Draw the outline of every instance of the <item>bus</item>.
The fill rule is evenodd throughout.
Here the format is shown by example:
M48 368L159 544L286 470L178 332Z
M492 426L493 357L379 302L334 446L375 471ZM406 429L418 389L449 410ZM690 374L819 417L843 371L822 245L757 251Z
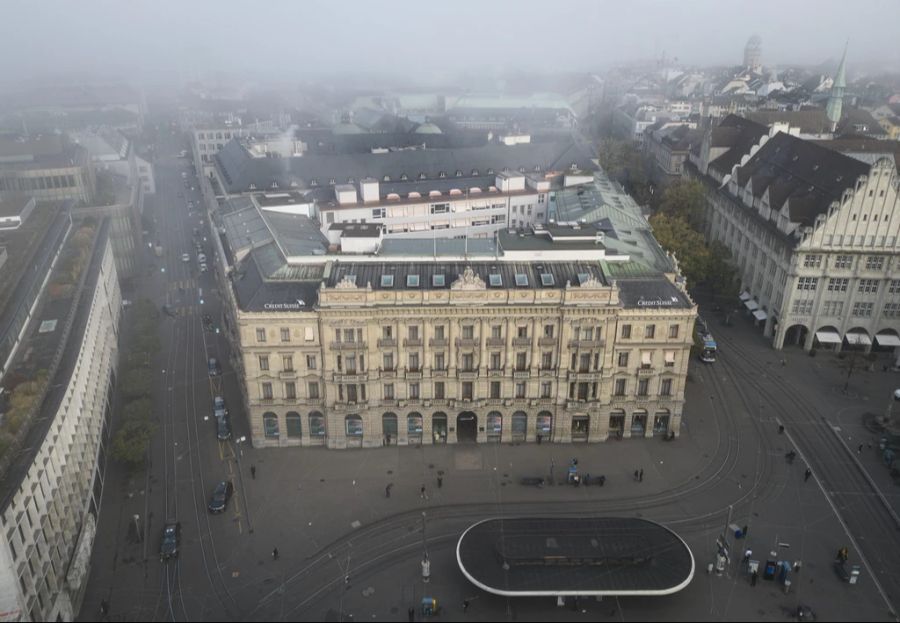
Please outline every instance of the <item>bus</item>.
M705 363L712 363L716 361L717 345L706 323L702 318L698 317L695 326L695 341L698 351L700 360Z

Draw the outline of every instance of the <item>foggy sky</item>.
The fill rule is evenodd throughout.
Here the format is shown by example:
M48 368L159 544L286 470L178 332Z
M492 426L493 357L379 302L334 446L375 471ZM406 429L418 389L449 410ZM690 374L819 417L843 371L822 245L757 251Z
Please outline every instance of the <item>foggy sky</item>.
M638 59L666 57L694 64L740 64L747 37L758 33L763 39L763 64L817 64L839 58L845 41L849 38L848 65L900 66L900 3L895 0L744 1L706 0L600 2L529 0L495 2L490 0L337 2L269 0L250 2L230 0L3 0L0 24L0 52L4 61L3 81L81 73L126 75L140 79L185 80L222 72L247 78L291 80L304 75L343 72L377 71L426 79L442 72L515 69L594 69Z

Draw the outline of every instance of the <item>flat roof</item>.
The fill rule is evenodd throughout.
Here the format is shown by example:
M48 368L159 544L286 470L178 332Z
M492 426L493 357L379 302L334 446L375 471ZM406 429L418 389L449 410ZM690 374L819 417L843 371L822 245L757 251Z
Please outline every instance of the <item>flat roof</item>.
M487 519L471 526L462 534L457 545L457 562L462 573L476 586L490 593L511 597L583 595L590 596L644 595L657 596L673 594L685 588L695 575L695 561L689 547L676 533L662 525L648 520L630 517L586 517L578 518L517 517Z
M14 195L0 200L0 217L5 217L18 216L25 210L29 203L33 201L33 197L24 195Z

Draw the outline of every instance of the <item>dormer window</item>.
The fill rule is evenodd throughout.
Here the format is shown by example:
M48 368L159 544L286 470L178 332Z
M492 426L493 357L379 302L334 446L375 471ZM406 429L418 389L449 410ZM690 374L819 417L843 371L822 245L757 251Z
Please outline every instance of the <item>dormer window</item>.
M463 174L461 170L457 170L455 175L457 176L455 177L462 177Z
M400 180L403 181L407 181L408 179L408 178L407 174L403 173L400 176Z
M426 175L423 173L419 173L418 178L419 180L423 180L426 179Z
M385 175L384 177L383 175L383 182L390 182L391 180L390 176L389 175Z
M488 168L487 170L487 174L490 175L494 175L495 173L494 169L492 168Z
M479 172L477 169L473 169L471 173L472 176L474 177L479 176Z
M335 183L335 178L330 178L329 184L334 185Z
M439 174L439 178L446 178L446 173L442 171Z

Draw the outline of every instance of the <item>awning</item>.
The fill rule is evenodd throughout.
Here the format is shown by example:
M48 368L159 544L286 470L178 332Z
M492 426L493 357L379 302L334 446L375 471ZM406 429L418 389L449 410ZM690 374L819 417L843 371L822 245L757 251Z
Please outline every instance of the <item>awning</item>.
M879 334L875 336L876 342L881 346L900 346L900 337L890 334Z
M754 317L758 320L764 320L767 318L767 314L765 311L761 310L757 310L753 312Z
M740 299L741 301L745 301L751 298L751 294L747 291L745 291L740 294Z
M816 337L820 343L825 343L838 344L842 341L840 336L837 332L833 331L822 330L815 333Z
M847 333L845 337L850 345L870 345L872 342L868 335L861 333Z
M758 309L758 303L754 300L751 299L744 302L744 303L747 309L751 311Z

